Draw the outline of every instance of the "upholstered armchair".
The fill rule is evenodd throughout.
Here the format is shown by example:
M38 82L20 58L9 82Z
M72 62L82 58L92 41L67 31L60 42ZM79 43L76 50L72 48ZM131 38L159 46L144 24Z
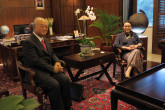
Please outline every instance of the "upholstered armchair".
M162 52L161 59L161 63L165 63L165 39L161 39L158 43L159 50L160 48Z

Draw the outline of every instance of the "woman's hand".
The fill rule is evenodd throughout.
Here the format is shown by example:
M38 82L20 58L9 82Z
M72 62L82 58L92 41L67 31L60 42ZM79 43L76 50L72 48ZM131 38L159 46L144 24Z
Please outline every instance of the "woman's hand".
M129 46L128 48L127 46L127 50L133 50L135 48L133 46Z
M138 48L140 46L138 45L131 45L127 46L122 46L122 49L125 50L133 50Z
M133 50L133 46L122 46L122 49L125 50Z
M128 46L133 50L133 49L137 49L138 47L138 45L132 45Z

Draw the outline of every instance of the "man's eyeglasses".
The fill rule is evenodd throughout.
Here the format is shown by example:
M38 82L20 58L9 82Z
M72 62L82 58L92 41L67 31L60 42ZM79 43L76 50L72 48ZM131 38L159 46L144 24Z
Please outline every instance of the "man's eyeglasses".
M47 30L48 26L49 25L38 24L36 24L40 26L40 28L44 28L44 26Z

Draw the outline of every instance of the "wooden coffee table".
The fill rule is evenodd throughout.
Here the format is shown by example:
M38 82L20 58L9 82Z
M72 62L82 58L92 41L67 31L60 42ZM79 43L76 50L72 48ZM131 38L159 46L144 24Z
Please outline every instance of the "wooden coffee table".
M98 78L96 79L100 79L103 74L105 74L111 84L114 85L117 83L113 82L108 72L107 71L107 70L111 64L115 61L115 54L112 52L104 52L97 50L95 50L93 51L94 55L90 56L80 56L79 54L75 54L67 56L64 56L64 61L65 61L67 66L67 70L72 81L73 82L74 82L90 77L94 75L100 74ZM102 69L102 70L90 74L82 77L78 77L81 76L79 75L84 73L82 72L86 69L96 66L97 66L100 65ZM78 69L78 71L75 76L73 74L70 68L74 68ZM105 66L104 65L105 63L109 63Z
M123 101L129 104L133 105L142 110L165 110L165 63L163 64L161 64L151 69L144 72L145 73L139 74L139 75L127 80L116 85L114 90L111 91L111 109L113 110L117 110L117 105L118 99Z

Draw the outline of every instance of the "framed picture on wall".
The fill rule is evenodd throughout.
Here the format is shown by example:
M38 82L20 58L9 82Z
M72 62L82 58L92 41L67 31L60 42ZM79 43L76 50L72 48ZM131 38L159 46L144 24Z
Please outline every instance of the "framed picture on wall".
M44 5L44 0L35 0L35 4L36 10L44 10L45 6Z

